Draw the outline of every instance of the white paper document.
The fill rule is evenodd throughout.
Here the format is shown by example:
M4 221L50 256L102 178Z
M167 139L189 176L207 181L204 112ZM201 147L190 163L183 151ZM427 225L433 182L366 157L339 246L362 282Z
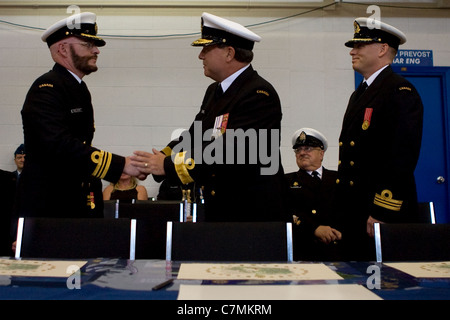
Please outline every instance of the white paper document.
M179 291L178 300L382 300L376 294L361 285L351 284L331 284L309 285L190 285L182 284Z
M442 262L413 262L391 263L384 263L384 265L391 267L411 275L417 278L450 278L450 261L444 261Z
M307 264L271 263L267 264L259 263L203 263L182 263L179 270L178 279L193 280L269 280L273 281L280 280L339 280L343 278L324 264Z
M42 277L68 277L85 265L87 261L61 261L27 260L0 259L0 275L9 276L19 276Z

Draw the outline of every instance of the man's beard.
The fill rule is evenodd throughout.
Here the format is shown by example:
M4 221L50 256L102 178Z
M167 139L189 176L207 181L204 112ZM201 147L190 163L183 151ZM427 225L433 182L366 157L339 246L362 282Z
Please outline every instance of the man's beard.
M77 54L74 50L72 46L70 46L70 49L71 55L75 68L80 71L86 75L88 75L92 72L98 71L98 67L95 65L89 65L89 60L93 58L93 56L82 57Z

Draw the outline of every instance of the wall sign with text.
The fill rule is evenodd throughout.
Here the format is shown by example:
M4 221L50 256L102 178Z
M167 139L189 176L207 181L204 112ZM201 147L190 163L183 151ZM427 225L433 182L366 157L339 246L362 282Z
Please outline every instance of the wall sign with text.
M433 55L432 50L399 50L394 60L392 65L397 66L433 66Z

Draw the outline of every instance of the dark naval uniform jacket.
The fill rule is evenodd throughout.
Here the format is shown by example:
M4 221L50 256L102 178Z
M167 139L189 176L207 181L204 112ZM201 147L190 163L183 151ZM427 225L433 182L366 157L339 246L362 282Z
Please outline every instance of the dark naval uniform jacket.
M205 94L200 110L188 132L183 134L180 142L171 142L163 151L168 156L165 160L166 178L175 179L183 184L195 183L197 187L202 185L205 204L205 221L285 221L283 206L283 168L281 164L279 147L282 112L279 97L273 86L261 77L251 66L242 72L222 95L216 93L218 86L217 82L210 85ZM191 144L186 142L191 139ZM235 138L231 139L233 133Z
M322 243L315 237L314 232L320 225L331 226L334 224L333 217L334 190L336 185L337 171L327 169L323 167L321 180L314 178L306 171L301 169L296 172L287 173L285 176L289 187L289 213L296 216L293 228L294 246L294 260L304 260L327 261L333 260L336 254L334 244L326 245Z
M31 87L27 95L21 112L22 116L25 145L27 151L26 160L19 184L18 214L22 216L67 217L86 217L98 215L102 215L103 202L101 192L101 178L115 183L120 178L125 162L125 158L90 146L94 136L94 115L91 100L91 96L84 82L80 84L71 73L59 64L55 64L52 70L38 78Z
M389 65L382 71L359 98L356 90L351 96L344 117L339 142L339 160L337 184L337 193L338 207L343 225L343 238L345 238L344 232L358 232L361 237L366 233L366 221L369 216L386 223L401 222L414 222L417 218L417 198L414 172L419 156L422 136L423 116L423 107L420 96L412 84L402 77L394 73Z
M14 202L16 191L17 171L8 171L0 170L0 201L1 205L0 214L0 255L5 256L11 256L13 253L11 249L11 246L14 240L11 236L12 231L12 215Z

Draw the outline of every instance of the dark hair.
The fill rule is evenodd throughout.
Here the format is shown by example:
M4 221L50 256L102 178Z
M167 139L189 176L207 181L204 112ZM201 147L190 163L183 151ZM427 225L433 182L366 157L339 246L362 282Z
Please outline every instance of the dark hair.
M252 62L254 55L252 50L244 49L236 47L233 46L233 47L235 51L235 59L240 62L244 63L248 63ZM218 47L223 48L227 47L228 45L223 44L219 44Z
M237 61L241 62L248 63L252 62L254 54L253 55L253 51L245 49L239 48L235 48L235 57Z

